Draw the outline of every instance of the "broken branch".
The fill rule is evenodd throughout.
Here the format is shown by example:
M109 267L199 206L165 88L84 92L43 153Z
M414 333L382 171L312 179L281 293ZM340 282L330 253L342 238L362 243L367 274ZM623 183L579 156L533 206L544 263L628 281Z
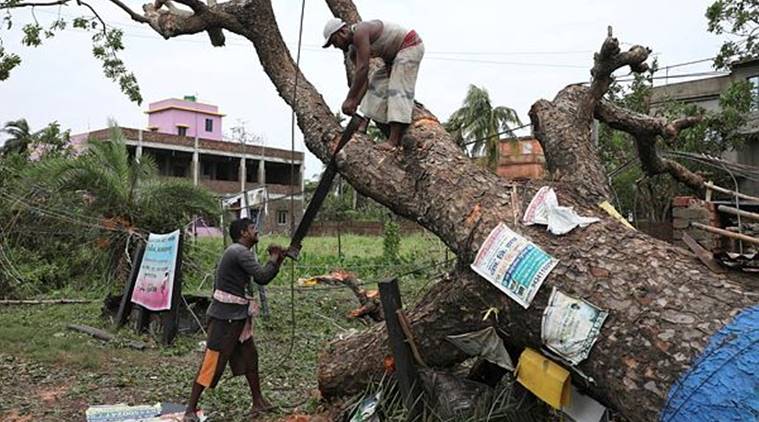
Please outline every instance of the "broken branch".
M612 28L609 27L607 36L599 52L594 55L594 65L591 71L592 80L589 92L589 98L582 104L581 115L586 116L591 115L596 105L607 92L613 80L613 72L622 67L629 66L632 72L641 73L649 69L648 65L645 62L652 50L638 45L633 46L626 52L620 53L619 43L617 39L612 36Z
M702 116L687 116L670 122L666 118L656 117L630 111L605 101L601 101L595 108L595 117L608 124L612 128L626 132L634 137L642 167L648 176L652 176L660 174L667 173L680 182L699 192L704 191L704 179L699 175L692 172L684 166L672 160L663 158L658 153L656 146L657 135L668 139L676 137L682 129L691 127L701 122L703 118Z

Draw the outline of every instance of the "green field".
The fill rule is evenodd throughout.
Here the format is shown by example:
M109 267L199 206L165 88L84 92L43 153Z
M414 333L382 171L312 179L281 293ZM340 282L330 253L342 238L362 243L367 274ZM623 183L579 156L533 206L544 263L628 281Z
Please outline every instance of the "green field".
M45 296L87 297L95 301L85 305L0 306L0 378L13 381L0 384L0 420L82 420L87 405L124 402L135 404L151 404L161 401L185 402L201 357L198 343L204 339L202 334L180 335L175 345L169 348L160 347L149 335L138 336L128 329L122 329L118 334L120 340L106 344L82 334L67 330L66 325L74 322L108 329L112 322L101 316L102 293L66 290ZM283 408L272 419L296 411L313 411L316 405L312 393L316 386L316 363L318 354L327 341L348 330L366 328L363 324L346 316L358 304L347 289L297 288L291 301L290 282L299 278L322 274L336 268L352 271L370 288L377 280L423 267L427 269L400 278L404 302L408 304L416 300L438 274L451 266L445 263L445 249L440 241L429 235L419 234L402 238L398 260L388 262L383 256L383 238L346 235L341 238L343 257L337 256L337 239L333 237L308 238L304 244L300 260L292 265L287 261L278 276L268 288L271 314L269 321L258 320L256 336L260 351L264 393L269 399ZM185 280L184 293L210 292L214 267L222 251L221 239L204 239L196 242L188 241L184 268ZM200 405L216 416L215 420L248 420L249 394L243 378L229 378L223 380L218 388L204 395ZM124 346L127 339L138 339L152 344L151 350L137 351ZM284 237L264 237L259 248L260 253L271 243L287 244ZM294 325L290 313L294 311Z

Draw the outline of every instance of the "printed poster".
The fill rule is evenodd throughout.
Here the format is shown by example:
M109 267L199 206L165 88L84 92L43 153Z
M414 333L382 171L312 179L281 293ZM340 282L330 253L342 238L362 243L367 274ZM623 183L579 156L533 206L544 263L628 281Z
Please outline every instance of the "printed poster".
M554 288L542 318L541 338L544 344L551 350L563 357L573 365L577 365L583 360L587 358L593 345L596 341L608 313L583 300L571 297Z
M536 245L511 230L501 222L497 227L491 232L479 250L477 256L471 266L475 272L490 282L522 306L528 308L538 290L547 276L559 261L550 256Z
M168 234L150 234L132 293L132 302L152 311L159 311L171 309L173 285L175 273L180 231L178 230Z

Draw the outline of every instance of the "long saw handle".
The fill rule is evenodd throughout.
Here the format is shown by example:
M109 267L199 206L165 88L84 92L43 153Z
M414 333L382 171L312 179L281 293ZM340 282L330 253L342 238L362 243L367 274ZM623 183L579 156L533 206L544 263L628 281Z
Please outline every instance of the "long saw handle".
M360 115L354 114L351 118L348 124L342 133L334 152L321 177L318 185L299 223L292 234L289 249L288 247L287 256L297 261L301 244L314 220L324 200L328 194L334 178L337 172L336 167L336 157L340 150L344 147L357 131L362 119Z

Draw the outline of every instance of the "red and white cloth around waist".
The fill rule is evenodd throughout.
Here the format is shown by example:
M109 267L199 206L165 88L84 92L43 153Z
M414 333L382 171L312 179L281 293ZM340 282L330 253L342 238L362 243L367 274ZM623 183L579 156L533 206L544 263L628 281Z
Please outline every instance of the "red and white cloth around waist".
M406 35L403 40L399 50L417 45L422 43L421 39L418 35L415 30L410 30Z
M243 298L218 289L213 291L213 299L222 303L244 305L248 305L248 317L239 338L239 342L242 343L253 336L253 320L259 313L259 306L255 298L247 296Z

